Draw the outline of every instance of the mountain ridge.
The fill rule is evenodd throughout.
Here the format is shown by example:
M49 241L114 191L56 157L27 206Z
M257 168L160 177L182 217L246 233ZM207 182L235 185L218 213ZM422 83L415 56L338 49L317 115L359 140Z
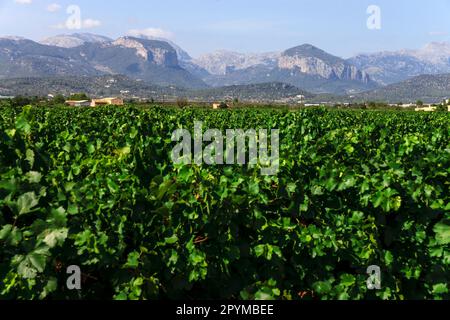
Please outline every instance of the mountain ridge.
M382 51L382 52L360 54L346 60L361 69L370 75L375 80L384 85L388 85L394 83L399 82L424 74L437 74L450 73L450 43L446 42L432 42L420 49L416 50Z
M136 80L143 80L153 85L183 87L194 89L217 87L246 85L282 82L318 94L356 95L362 92L368 92L424 74L450 73L450 43L444 42L431 43L418 50L404 50L362 54L346 59L335 56L311 44L305 44L293 47L286 50L266 53L242 53L224 50L220 50L194 58L171 40L140 34L123 36L116 39L89 33L75 33L47 38L39 42L13 36L0 38L0 79L16 78L20 77L85 76L92 77L96 76L122 74Z
M203 88L207 86L204 82L181 67L178 60L176 51L167 42L129 37L122 37L112 41L87 41L80 45L69 48L45 45L26 39L15 40L11 39L0 39L0 78L35 77L60 76L93 76L117 74L123 74L135 79L141 79L153 84L167 86L184 86L188 88Z
M371 80L369 76L339 57L334 56L310 44L305 44L279 52L260 54L242 54L234 52L218 51L210 55L201 56L200 63L203 68L210 71L210 75L201 78L208 84L214 87L237 85L246 85L254 83L279 82L284 82L315 93L325 93L344 94L369 90L377 87L376 83Z
M391 84L382 88L358 94L353 97L355 99L361 101L380 101L390 103L396 103L403 102L414 103L419 100L421 100L427 103L439 103L446 99L450 98L450 72L449 74L429 75L422 75L408 79L402 82Z
M52 46L67 48L73 48L82 45L86 43L109 42L114 40L108 37L90 33L72 33L74 34L67 35L63 34L43 39L37 42L41 44Z
M194 59L185 51L169 40L145 36L124 36L114 40L109 38L92 34L74 34L66 36L62 35L44 40L40 43L33 42L34 46L42 49L40 54L31 54L23 47L24 57L15 59L10 55L0 59L0 68L6 69L0 72L2 78L33 75L38 76L55 76L72 74L82 76L93 76L107 74L123 74L136 79L141 79L159 85L168 85L183 86L187 88L203 88L209 85L219 87L230 85L243 85L273 82L283 82L312 91L337 93L356 92L372 89L375 85L363 73L343 60L310 45L299 46L282 52L249 55L236 53L228 60L224 57L232 53L222 52L208 64L219 65L216 69L200 63L201 59ZM19 70L24 60L29 64L26 70ZM55 58L54 53L58 54L59 60ZM305 52L299 52L299 48L303 48ZM226 61L220 65L219 61ZM56 70L53 66L60 66Z

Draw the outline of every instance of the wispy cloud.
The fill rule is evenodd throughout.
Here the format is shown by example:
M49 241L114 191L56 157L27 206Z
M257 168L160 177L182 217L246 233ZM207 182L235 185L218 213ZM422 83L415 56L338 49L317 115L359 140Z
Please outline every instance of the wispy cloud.
M269 21L249 19L242 19L240 20L234 20L218 21L208 25L208 29L209 28L215 31L233 31L231 32L237 31L242 32L243 30L252 31L261 31L273 29L280 26L280 24L275 22Z
M82 21L82 28L88 29L97 27L101 26L101 22L99 20L91 19L86 19Z
M51 12L55 12L59 11L62 7L60 4L54 3L47 6L47 11Z
M14 2L18 4L25 5L32 4L33 0L14 0Z
M174 35L172 32L159 28L148 28L144 29L135 29L129 30L127 34L131 36L137 37L142 36L158 38L161 38L170 39L174 37Z
M95 28L101 26L101 21L93 19L86 19L81 21L81 24L80 28L75 28L69 23L68 22L64 23L60 23L56 25L53 25L52 28L57 29L66 29L70 30L79 29L90 29Z
M432 36L445 36L449 35L449 32L445 31L433 31L429 32L429 35Z

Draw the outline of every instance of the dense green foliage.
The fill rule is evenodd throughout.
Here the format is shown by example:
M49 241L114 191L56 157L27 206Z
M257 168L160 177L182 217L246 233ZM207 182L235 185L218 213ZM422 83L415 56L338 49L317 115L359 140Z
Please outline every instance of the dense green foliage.
M271 110L205 110L149 108L33 108L15 109L4 107L0 112L0 299L78 299L222 298L265 299L428 299L449 298L450 228L450 114L430 113L306 110L292 112ZM192 130L194 120L202 120L208 128L279 128L281 132L281 164L278 176L261 176L258 167L236 166L174 166L170 159L172 131L181 127ZM82 291L69 291L66 287L66 267L79 264L83 273ZM369 291L366 286L366 267L378 264L382 270L382 290Z
M85 93L75 93L77 94L73 94L67 99L72 100L78 101L81 100L90 100L91 98Z

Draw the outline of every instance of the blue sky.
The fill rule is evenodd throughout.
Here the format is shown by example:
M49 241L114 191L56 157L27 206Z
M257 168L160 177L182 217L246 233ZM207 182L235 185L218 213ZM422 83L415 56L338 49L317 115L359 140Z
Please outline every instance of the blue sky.
M450 0L266 0L166 0L162 1L146 0L70 0L0 0L0 36L9 35L16 35L38 40L52 35L77 32L90 32L115 37L145 29L146 33L168 37L181 46L194 56L219 49L225 49L244 52L261 52L282 50L305 43L311 43L329 52L342 57L348 57L357 53L408 48L419 48L432 41L450 41ZM81 30L68 30L64 24L70 15L66 12L68 6L73 4L79 6L83 23ZM366 9L371 5L377 5L381 11L381 29L371 30L367 27L368 14Z

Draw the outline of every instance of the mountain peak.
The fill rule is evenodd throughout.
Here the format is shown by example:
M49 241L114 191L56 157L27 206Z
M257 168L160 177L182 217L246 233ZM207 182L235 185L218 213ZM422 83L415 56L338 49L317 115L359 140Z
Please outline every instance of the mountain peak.
M298 72L331 80L357 81L366 84L370 82L368 75L349 64L344 60L338 57L332 55L310 44L304 44L284 51L278 62L278 67L283 70L289 70L292 72Z
M47 44L40 44L30 40L15 41L9 40L0 40L0 79L27 77L83 76L92 76L120 74L159 85L166 85L193 88L202 88L207 86L204 82L181 67L178 62L176 52L167 42L126 37L113 41L108 38L91 34L68 34L55 37L51 40L42 41Z
M311 44L307 43L304 44L300 45L292 48L290 49L295 49L312 50L317 50L324 51L315 46Z
M195 63L212 74L217 75L226 75L231 70L241 70L256 66L270 66L274 67L280 53L275 52L267 53L242 53L226 50L218 50L209 54L205 54L194 60Z
M284 51L283 56L296 57L310 57L317 58L332 64L335 64L343 61L342 59L332 55L317 47L313 45L309 44L302 44L304 45L297 46Z
M146 48L159 48L163 49L167 51L171 51L175 52L175 50L168 42L161 40L155 40L136 37L130 36L123 36L112 42L113 45L121 45L126 47L128 46L133 47L138 46Z
M156 41L160 41L168 43L170 46L176 50L178 57L179 61L188 61L192 60L192 57L184 50L179 46L172 41L168 39L161 37L147 35L140 33L130 33L126 36L128 37L132 37L140 39L151 40Z
M18 36L2 36L4 37L0 37L0 40L4 40L19 41L27 40L26 38Z
M45 45L54 46L65 48L72 48L77 47L83 45L87 43L103 43L113 41L109 38L104 36L90 33L74 33L72 34L63 34L41 40L40 43Z
M450 42L442 41L444 42L432 42L425 45L424 50L450 50Z
M434 64L439 64L448 66L450 61L449 57L450 55L450 42L432 42L428 44L422 49L411 53L412 55L421 60Z
M175 49L166 42L158 40L150 40L128 36L124 36L112 42L112 45L136 50L136 55L146 61L151 61L157 65L169 67L176 67L179 65Z

